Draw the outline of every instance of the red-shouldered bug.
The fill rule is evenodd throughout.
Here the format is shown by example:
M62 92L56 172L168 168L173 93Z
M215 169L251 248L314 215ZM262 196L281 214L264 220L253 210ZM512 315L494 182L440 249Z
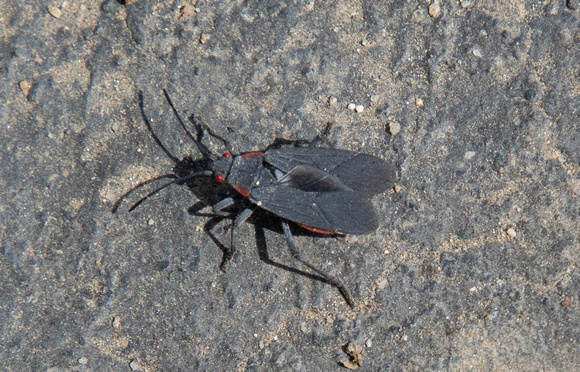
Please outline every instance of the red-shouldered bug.
M316 273L315 275L291 269L331 285L338 289L348 304L353 307L354 303L349 293L340 281L327 275L301 259L288 222L292 222L313 233L328 235L359 235L371 233L378 228L377 216L369 199L392 186L396 178L395 167L376 157L361 153L337 149L316 147L321 140L320 136L310 142L301 140L291 141L279 139L264 151L237 153L231 150L229 143L206 126L191 118L197 130L197 138L188 130L165 90L162 91L179 123L202 154L202 160L194 161L188 157L180 161L166 149L153 130L144 112L143 95L139 91L139 100L142 116L153 138L165 153L175 162L174 173L160 176L137 185L118 199L112 209L114 214L122 201L133 191L147 184L165 178L173 179L143 197L130 207L130 212L145 200L171 184L187 184L194 179L213 175L218 183L230 185L238 194L233 197L227 197L213 205L214 212L219 212L237 203L240 199L248 201L250 206L237 215L231 228L231 240L229 249L225 248L221 268L232 258L235 248L233 231L249 218L257 207L270 212L280 218L282 228L292 255L300 262ZM202 143L203 129L213 137L221 141L228 150L219 158ZM281 145L294 145L289 148L281 148Z

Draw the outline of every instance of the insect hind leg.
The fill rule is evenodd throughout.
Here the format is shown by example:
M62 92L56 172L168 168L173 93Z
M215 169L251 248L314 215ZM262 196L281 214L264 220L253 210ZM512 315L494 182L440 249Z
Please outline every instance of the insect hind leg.
M351 308L354 308L354 302L351 296L346 288L341 281L326 274L319 269L315 267L311 264L303 260L297 248L292 234L289 226L286 221L282 221L282 225L285 236L289 247L292 254L295 259L307 267L321 277L325 279L327 283L338 289L341 294L347 303Z

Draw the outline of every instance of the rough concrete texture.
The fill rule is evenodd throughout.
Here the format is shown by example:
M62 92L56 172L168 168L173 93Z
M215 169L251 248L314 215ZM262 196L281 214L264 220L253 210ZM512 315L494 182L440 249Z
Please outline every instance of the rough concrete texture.
M212 371L339 370L346 366L364 371L439 370L575 370L580 364L579 258L580 134L580 4L576 1L336 1L75 1L4 2L0 14L1 175L0 188L0 358L3 370ZM275 217L256 218L236 231L237 253L225 274L218 269L224 253L203 227L208 224L220 244L229 244L229 221L194 215L192 207L220 201L213 182L206 179L196 188L170 186L128 214L127 208L155 186L146 187L129 196L115 215L110 210L117 198L140 181L171 171L173 163L152 139L139 112L138 91L143 90L145 112L160 139L176 157L200 157L166 105L161 89L166 88L183 116L195 113L239 150L260 150L277 138L311 139L332 121L331 139L336 147L373 154L397 165L399 177L396 187L372 199L381 219L379 230L369 236L328 238L299 233L296 240L305 259L346 283L358 305L351 310L335 288L281 266L308 271L291 257ZM219 154L224 146L206 136L205 142Z

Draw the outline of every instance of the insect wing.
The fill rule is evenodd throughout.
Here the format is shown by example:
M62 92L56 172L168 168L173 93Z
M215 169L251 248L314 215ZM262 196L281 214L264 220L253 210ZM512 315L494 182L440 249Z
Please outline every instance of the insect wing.
M325 192L307 192L282 185L278 185L252 189L250 199L262 208L288 220L310 227L339 233L356 235L367 234L377 229L378 223L376 214L370 201L351 191Z
M317 168L308 166L296 166L282 177L278 181L280 184L306 192L324 192L353 191L353 190L340 181L337 177Z
M345 185L364 198L369 197L382 192L393 185L396 178L396 172L395 167L376 157L369 155L345 150L322 148L292 148L290 149L278 149L268 150L265 154L265 162L284 172L289 172L297 166L308 166L316 168L335 176Z

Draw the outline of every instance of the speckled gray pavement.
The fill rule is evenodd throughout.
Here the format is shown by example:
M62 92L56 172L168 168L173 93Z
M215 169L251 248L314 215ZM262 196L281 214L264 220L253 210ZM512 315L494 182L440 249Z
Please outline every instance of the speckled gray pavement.
M0 13L0 364L7 371L288 371L345 371L346 344L357 345L359 359L346 366L363 371L477 370L572 371L580 365L579 241L580 151L580 3L576 1L381 1L295 2L259 1L4 1ZM138 91L143 90L145 112L162 141L178 158L200 156L173 116L160 90L165 87L182 115L196 114L239 150L262 150L277 138L311 139L332 121L331 141L334 146L376 155L398 166L397 186L372 199L380 218L379 230L368 236L327 238L297 233L296 241L306 261L343 280L358 304L350 309L335 288L278 266L305 270L290 255L275 218L266 215L246 223L236 232L237 252L225 274L218 269L224 253L203 227L211 227L217 241L229 244L229 222L193 214L195 207L220 200L212 182L204 182L196 189L171 186L128 214L127 208L153 186L132 194L115 215L110 212L115 200L138 182L171 171L173 163L152 139L139 112ZM206 136L207 145L218 154L224 150L220 143Z

